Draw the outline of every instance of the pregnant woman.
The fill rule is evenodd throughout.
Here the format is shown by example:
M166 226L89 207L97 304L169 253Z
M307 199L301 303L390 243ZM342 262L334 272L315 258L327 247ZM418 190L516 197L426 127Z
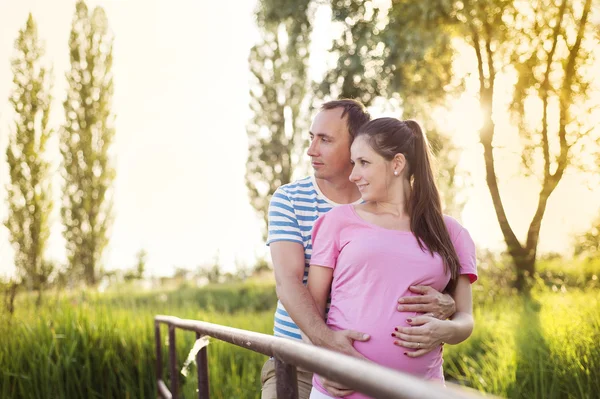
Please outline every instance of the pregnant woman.
M338 206L318 219L313 230L313 251L308 281L308 288L324 318L328 296L331 292L331 304L327 317L327 325L334 330L354 330L370 334L367 342L354 342L355 347L367 360L426 379L443 381L442 362L442 342L456 344L468 338L473 328L471 285L477 278L474 243L468 232L456 220L442 214L440 196L433 177L429 145L419 125L414 121L403 121L393 118L380 118L369 122L361 128L351 147L352 173L349 179L358 186L364 200L363 204ZM441 320L414 313L398 312L395 305L398 295L412 295L409 286L424 285L450 292L455 299L457 311L449 320ZM315 374L311 399L332 397ZM433 337L442 337L436 348L419 357L410 356ZM351 393L348 398L367 398L363 394Z

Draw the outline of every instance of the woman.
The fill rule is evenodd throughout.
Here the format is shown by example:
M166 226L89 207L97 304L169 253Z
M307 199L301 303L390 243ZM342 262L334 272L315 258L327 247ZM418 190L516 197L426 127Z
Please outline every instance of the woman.
M471 285L477 278L474 244L468 232L455 220L442 214L440 198L433 176L428 143L419 125L413 121L402 121L392 118L380 118L369 122L360 129L351 147L351 159L354 166L350 178L358 187L364 200L363 204L337 206L317 221L313 230L313 251L308 281L308 288L324 318L328 295L331 290L331 303L326 322L334 330L350 329L367 333L371 338L365 342L354 342L355 348L368 359L382 365L427 379L443 381L442 362L442 342L456 344L468 338L473 328ZM414 313L398 312L395 306L397 294L412 295L408 288L413 285L428 285L440 291L449 290L455 299L457 312L450 320L439 320ZM442 337L435 349L419 357L412 357L409 353L418 351L431 336ZM311 398L330 397L315 376ZM366 398L363 394L354 393L347 398ZM411 328L411 334L405 334L407 326Z

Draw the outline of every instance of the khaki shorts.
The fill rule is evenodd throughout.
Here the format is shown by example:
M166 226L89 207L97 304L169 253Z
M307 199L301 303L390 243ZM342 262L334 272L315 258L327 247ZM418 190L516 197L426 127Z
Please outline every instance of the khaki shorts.
M262 390L261 399L277 399L276 388L275 366L275 362L273 358L270 358L264 365L261 372L261 376ZM301 369L297 369L298 389L299 399L308 399L312 388L312 381L313 373Z

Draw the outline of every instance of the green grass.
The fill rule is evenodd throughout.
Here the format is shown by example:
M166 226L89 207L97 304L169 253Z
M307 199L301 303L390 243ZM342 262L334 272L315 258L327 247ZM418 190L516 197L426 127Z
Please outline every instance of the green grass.
M479 390L510 398L586 398L596 395L600 390L600 295L597 290L579 290L555 293L546 290L535 294L532 300L514 296L484 307L476 307L475 313L476 325L474 333L468 341L456 346L448 346L445 350L445 370L447 377Z
M33 305L34 298L24 297L19 300L15 315L11 318L3 314L0 332L0 398L137 398L156 397L153 315L164 314L212 322L265 333L271 333L275 294L273 285L230 285L199 289L185 288L169 292L150 292L60 295L48 294L42 309L36 311ZM588 398L600 393L600 296L596 287L568 288L555 290L540 282L531 299L525 299L506 291L497 291L491 296L487 287L475 292L476 329L469 340L458 346L447 346L445 350L445 370L447 378L482 391L513 398ZM266 357L213 339L208 348L211 398L256 398L260 396L260 369ZM177 331L178 366L180 370L194 342L194 332ZM184 397L196 397L196 371L193 365L188 369L188 377L180 376ZM166 345L167 329L162 327L164 374L168 350Z

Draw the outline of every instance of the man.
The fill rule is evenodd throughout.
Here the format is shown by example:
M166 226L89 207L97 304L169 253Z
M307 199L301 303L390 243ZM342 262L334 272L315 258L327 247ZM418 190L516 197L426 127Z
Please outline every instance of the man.
M275 273L278 301L274 325L274 335L291 339L302 340L302 332L313 344L353 356L362 357L352 346L354 340L366 341L369 337L357 331L333 331L329 329L320 315L306 285L312 249L311 236L313 225L317 218L337 205L361 202L361 195L355 184L349 181L352 168L350 161L350 145L359 128L371 118L363 105L357 101L347 99L328 102L323 105L313 121L310 132L311 143L307 151L314 169L314 175L282 186L273 194L269 209L269 224L267 245L269 245ZM399 299L399 310L404 311L429 313L440 319L449 318L454 312L454 301L449 295L440 293L429 287L414 287L414 292L420 295ZM276 385L273 359L269 359L264 365L261 376L262 384L262 399L276 399ZM312 373L298 369L298 390L300 399L308 399L312 386ZM325 388L334 396L346 395L350 392L334 382L324 381Z

